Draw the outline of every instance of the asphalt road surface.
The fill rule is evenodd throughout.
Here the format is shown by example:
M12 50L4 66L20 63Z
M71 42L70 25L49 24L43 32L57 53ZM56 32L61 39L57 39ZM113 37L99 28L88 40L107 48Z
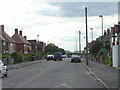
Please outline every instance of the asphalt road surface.
M42 63L35 64L25 67L18 69L12 70L8 72L8 77L2 79L2 88L104 88L104 87L100 85L97 81L86 69L81 63L72 63L70 62L70 58L64 58L63 61L46 61Z

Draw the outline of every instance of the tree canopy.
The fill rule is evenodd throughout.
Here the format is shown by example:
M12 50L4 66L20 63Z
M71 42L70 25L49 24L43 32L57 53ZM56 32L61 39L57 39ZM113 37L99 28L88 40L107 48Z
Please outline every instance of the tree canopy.
M65 50L61 48L60 48L54 44L52 43L48 44L45 48L45 54L54 54L56 52L62 52L60 53L65 54Z
M96 41L91 45L90 50L90 51L93 55L97 55L97 54L102 47L102 45L103 45L101 41Z

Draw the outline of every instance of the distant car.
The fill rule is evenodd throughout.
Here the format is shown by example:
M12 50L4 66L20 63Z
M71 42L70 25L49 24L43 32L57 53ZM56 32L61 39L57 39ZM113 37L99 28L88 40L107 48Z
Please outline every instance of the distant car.
M72 55L71 60L71 62L79 62L80 64L81 60L80 55Z
M47 61L52 60L54 60L54 55L47 55Z
M66 53L65 55L62 55L62 58L67 58L67 57Z
M54 55L54 61L59 60L63 61L62 60L62 53L60 52L55 52Z
M2 78L3 76L7 77L7 72L8 70L6 65L4 64L3 63L1 59L0 62L0 73Z

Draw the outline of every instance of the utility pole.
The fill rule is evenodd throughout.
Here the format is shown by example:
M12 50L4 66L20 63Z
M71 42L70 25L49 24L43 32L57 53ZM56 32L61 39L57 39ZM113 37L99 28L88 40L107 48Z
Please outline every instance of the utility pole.
M85 7L85 15L86 27L86 65L88 65L88 37L87 24L87 7Z
M79 30L79 53L81 53L81 32Z
M102 38L103 48L104 46L104 42L103 38L104 40L103 35L103 15L98 16L101 17L101 21L102 33Z
M77 51L77 39L76 41L76 53Z
M37 41L38 43L38 39L39 35L37 35Z
M91 43L93 40L93 28L90 28L92 32L92 40Z

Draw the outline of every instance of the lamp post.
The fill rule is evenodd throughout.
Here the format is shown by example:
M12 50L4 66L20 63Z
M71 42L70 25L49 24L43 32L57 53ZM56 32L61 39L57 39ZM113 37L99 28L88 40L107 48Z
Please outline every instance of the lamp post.
M81 53L81 31L79 31L79 53Z
M101 17L101 21L102 33L102 41L104 47L103 36L103 16L102 15L98 16Z
M38 36L37 34L37 42L38 40L39 34Z
M92 42L93 40L93 28L90 28L92 32Z
M85 16L86 28L86 65L88 65L88 36L87 23L87 7L85 7Z

